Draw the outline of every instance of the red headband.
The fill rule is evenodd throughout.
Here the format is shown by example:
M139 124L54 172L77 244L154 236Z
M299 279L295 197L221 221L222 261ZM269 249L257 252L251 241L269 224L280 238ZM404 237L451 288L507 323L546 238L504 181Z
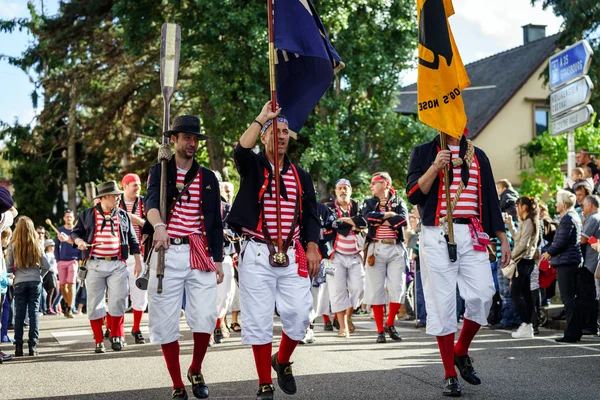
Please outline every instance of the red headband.
M379 182L384 183L389 183L386 179L381 176L376 176L372 178L371 183L377 183Z
M130 174L126 174L122 179L122 186L123 188L127 185L131 183L136 182L141 183L140 179L138 175L133 173L128 173Z

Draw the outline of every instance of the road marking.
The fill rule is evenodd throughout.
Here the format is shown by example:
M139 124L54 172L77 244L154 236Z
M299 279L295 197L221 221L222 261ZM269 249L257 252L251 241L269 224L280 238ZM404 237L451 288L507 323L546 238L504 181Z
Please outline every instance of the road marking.
M596 352L600 352L600 349L572 343L560 343L555 341L555 339L560 337L562 336L557 336L548 338L544 337L534 337L534 339L526 339L529 340L539 340L544 341L558 345L568 346L572 347L576 347L582 349L588 350ZM509 334L513 332L510 331L504 330L498 330L496 331L507 333ZM513 340L520 340L518 339L510 339ZM593 345L597 345L595 344L590 344Z

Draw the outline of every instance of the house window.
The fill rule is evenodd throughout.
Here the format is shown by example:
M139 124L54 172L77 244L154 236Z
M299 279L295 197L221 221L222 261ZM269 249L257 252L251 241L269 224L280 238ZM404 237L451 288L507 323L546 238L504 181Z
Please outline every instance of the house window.
M549 130L550 126L550 113L548 108L544 107L536 106L534 112L534 118L535 126L534 131L536 136L540 135Z

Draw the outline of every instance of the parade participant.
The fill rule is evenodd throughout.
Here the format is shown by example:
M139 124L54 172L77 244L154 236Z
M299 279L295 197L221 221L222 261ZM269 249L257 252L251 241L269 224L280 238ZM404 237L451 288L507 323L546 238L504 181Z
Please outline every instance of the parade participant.
M218 180L213 172L200 166L194 158L201 140L207 140L208 136L201 133L199 117L185 115L174 118L172 129L163 133L169 136L174 146L174 155L168 163L166 188L169 201L167 221L163 221L160 216L159 203L161 180L161 163L151 166L145 200L148 223L144 230L151 224L154 230L152 243L154 250L150 259L150 280L148 285L149 303L149 327L151 342L160 344L173 385L172 398L177 399L187 399L187 393L181 377L179 354L179 325L184 289L186 294L185 317L193 336L194 343L192 361L186 376L192 384L192 392L196 398L208 398L209 391L201 371L202 365L217 318L216 294L218 285L223 279L223 226L221 216L221 206ZM158 250L161 245L165 250L163 288L162 293L157 293L158 283L157 274Z
M145 223L144 202L144 198L140 196L141 182L137 174L130 173L124 176L121 181L123 193L119 207L127 212L132 222L136 236L141 242L141 229ZM131 334L134 338L136 344L145 344L145 340L141 332L140 323L148 303L148 294L147 290L141 290L135 285L136 277L134 273L135 262L135 258L131 253L126 261L129 286L129 293L134 320Z
M510 259L510 252L490 163L484 152L476 147L464 136L460 140L448 137L448 149L440 149L439 135L435 140L417 147L412 151L407 178L407 195L410 202L417 206L421 216L420 251L422 280L425 296L427 316L426 333L436 336L445 372L443 395L449 396L461 396L461 388L454 365L458 368L463 379L472 385L482 383L473 368L468 352L469 345L482 324L487 326L487 318L495 291L486 245L491 235L496 235L501 241L501 267L505 267ZM448 215L443 186L443 170L452 162L453 167L450 171L452 178L450 193L455 208L453 213L454 235L457 247L457 258L455 262L451 262L448 250L447 222L442 217ZM454 345L454 338L457 327L456 308L456 294L457 284L466 306L463 325L458 341Z
M331 262L334 269L334 274L327 277L332 312L336 314L340 325L338 336L347 338L355 329L351 319L355 308L359 305L359 296L364 292L365 274L361 254L364 242L360 232L367 227L367 221L359 212L358 202L351 199L352 189L350 181L346 179L339 179L335 185L336 199L327 205L335 219L332 229L334 243L331 257Z
M392 187L392 180L388 172L379 172L372 175L370 188L374 198L366 200L360 213L367 220L368 226L367 242L365 254L365 281L364 304L371 304L378 332L376 343L386 343L386 331L391 339L397 341L401 339L394 326L395 317L405 300L406 294L406 262L407 256L404 244L403 227L407 225L407 209L403 200L396 196L396 192ZM386 288L389 299L389 305L387 321L384 327L384 306L386 302Z
M286 153L288 147L289 135L287 120L279 116L280 110L273 112L270 100L242 136L234 151L234 160L241 177L241 185L227 221L229 225L245 236L238 268L240 289L240 301L243 318L242 343L252 345L259 381L258 399L272 399L274 390L272 383L270 367L275 368L279 387L287 394L295 394L296 385L291 366L290 357L309 324L309 315L313 305L310 287L309 271L313 276L318 272L320 258L318 250L319 228L314 187L311 176L300 167L291 163ZM277 226L273 154L273 142L276 139L280 170L280 198L281 226ZM279 351L271 356L273 333L273 311L276 304L283 328ZM274 255L278 229L285 245ZM258 155L252 151L259 136L265 147ZM277 118L277 132L273 133L272 118ZM307 244L306 255L300 240Z
M67 210L63 214L64 225L58 228L58 234L55 240L55 256L57 263L58 275L58 279L60 286L60 291L66 305L64 312L64 316L68 318L73 318L72 308L74 304L76 291L75 286L77 275L77 271L81 254L80 250L73 246L73 241L71 238L71 234L73 227L74 220L75 220L73 211Z
M234 297L236 286L234 278L233 256L236 252L235 244L238 238L232 230L224 223L223 238L224 238L223 247L223 260L222 264L223 270L223 282L217 288L216 305L217 303L217 319L214 334L214 342L218 344L222 343L223 339L229 336L229 330L224 321L225 317ZM233 194L233 185L229 182L219 182L221 197L221 216L224 220L230 211L231 206L227 200L231 201Z
M86 265L87 273L85 277L87 290L87 313L94 336L96 345L95 349L96 353L105 353L105 348L103 342L103 319L106 315L105 302L105 292L108 297L108 308L111 314L111 322L110 333L111 346L114 351L121 351L125 345L124 332L124 315L126 307L127 293L127 271L125 262L129 254L133 254L135 261L134 271L137 277L141 272L140 246L129 215L118 207L120 198L123 192L119 188L114 180L99 184L97 198L101 200L98 204L83 211L71 233L72 244L82 251L83 258L87 260Z

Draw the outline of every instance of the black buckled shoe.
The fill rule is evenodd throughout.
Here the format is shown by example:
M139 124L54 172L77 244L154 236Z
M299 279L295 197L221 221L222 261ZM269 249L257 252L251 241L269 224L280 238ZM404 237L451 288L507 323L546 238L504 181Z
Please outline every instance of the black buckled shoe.
M218 344L222 343L224 338L223 335L221 328L216 328L214 331L214 341L217 345Z
M172 395L172 399L183 400L188 400L188 395L186 390L185 389L177 388L173 390Z
M208 387L205 382L205 381L201 372L192 373L189 369L187 375L188 380L192 383L192 391L193 395L197 398L204 399L209 397L209 391Z
M104 343L102 342L98 343L97 343L95 347L95 353L106 353L106 349Z
M106 329L104 333L104 338L108 338L106 339L110 338L110 329Z
M385 326L385 330L388 334L391 339L395 341L400 341L402 340L398 333L397 332L395 326Z
M333 326L331 321L327 321L324 326L324 330L327 331L333 331Z
M135 344L144 344L146 343L141 331L132 331L131 334L135 339Z
M257 393L257 400L273 400L274 398L274 394L275 388L273 384L261 384Z
M454 357L454 363L459 370L461 377L468 383L473 385L477 385L481 384L481 380L477 375L472 365L472 359L467 355L463 356L459 356L455 354Z
M383 332L379 332L376 341L376 343L386 343L385 331Z
M123 348L123 342L121 338L122 337L116 336L115 337L111 337L111 347L113 351L121 351Z
M461 387L457 377L455 375L444 380L444 385L443 394L444 396L455 397L460 397L461 395Z
M272 357L272 367L276 372L278 385L285 394L291 395L295 394L297 390L295 379L292 371L291 362L284 364L279 364L277 360L278 353L275 353Z
M333 327L338 330L340 329L339 320L336 318L335 318L332 324Z

